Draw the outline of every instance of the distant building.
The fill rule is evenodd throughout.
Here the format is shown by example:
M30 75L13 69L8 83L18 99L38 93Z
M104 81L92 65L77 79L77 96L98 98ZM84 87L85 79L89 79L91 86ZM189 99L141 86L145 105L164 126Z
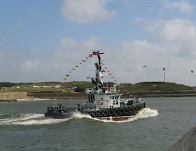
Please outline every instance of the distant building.
M63 86L59 85L55 85L57 86L54 86L54 88L61 88Z

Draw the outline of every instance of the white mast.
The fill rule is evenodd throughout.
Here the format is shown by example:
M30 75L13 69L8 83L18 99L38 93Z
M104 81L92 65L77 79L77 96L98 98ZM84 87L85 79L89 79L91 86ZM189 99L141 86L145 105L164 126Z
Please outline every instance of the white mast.
M95 56L96 54L98 58L98 62L96 64L95 62L96 71L95 75L96 73L96 77L91 79L93 83L94 84L95 84L97 90L102 88L103 86L103 81L102 66L104 64L101 63L101 59L100 55L103 54L105 54L98 51L94 51L93 53Z

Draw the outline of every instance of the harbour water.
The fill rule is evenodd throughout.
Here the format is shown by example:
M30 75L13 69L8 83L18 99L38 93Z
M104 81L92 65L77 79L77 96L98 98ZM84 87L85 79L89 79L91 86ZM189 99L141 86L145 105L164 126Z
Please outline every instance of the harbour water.
M131 118L127 121L121 122L99 121L88 116L77 113L74 113L72 118L68 119L55 119L45 118L43 113L46 111L47 106L50 106L53 101L33 101L4 103L0 103L0 150L5 151L52 151L56 150L61 151L119 151L166 151L180 138L188 131L192 128L196 126L196 97L167 97L165 98L142 98L146 103L147 107L134 117ZM54 103L60 103L69 107L74 107L79 103L85 102L85 100L59 100Z

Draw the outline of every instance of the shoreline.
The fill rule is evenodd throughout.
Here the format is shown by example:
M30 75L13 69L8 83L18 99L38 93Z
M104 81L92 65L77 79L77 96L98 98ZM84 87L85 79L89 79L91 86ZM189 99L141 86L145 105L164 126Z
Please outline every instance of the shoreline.
M21 102L30 101L46 101L44 100L48 101L47 100L49 101L54 99L49 99L35 98L24 98L22 99L16 99L17 102Z
M48 101L53 99L49 99L35 98L24 98L22 99L0 99L0 103L7 102L19 102L32 101L41 101L48 100Z
M0 103L3 102L16 102L33 101L46 101L55 100L62 99L60 100L75 99L87 99L87 96L84 94L79 94L75 95L66 95L59 97L51 97L51 94L50 97L45 96L43 97L38 97L28 96L24 98L10 98L0 99ZM172 93L168 94L157 94L152 93L148 94L143 94L137 95L139 94L131 95L127 95L129 94L124 95L123 94L121 98L128 98L133 97L144 98L148 98L153 97L151 98L158 97L196 97L196 96L195 92L194 94L183 94L185 93L181 94L177 94L173 93L172 95Z

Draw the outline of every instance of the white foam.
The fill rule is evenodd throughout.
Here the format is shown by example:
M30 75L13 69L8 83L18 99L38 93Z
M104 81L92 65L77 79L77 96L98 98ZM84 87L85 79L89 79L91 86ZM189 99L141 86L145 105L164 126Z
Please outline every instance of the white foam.
M72 112L72 117L76 119L85 118L93 118L91 116L86 114L83 114L80 112L75 111L77 112Z
M43 119L41 120L34 120L20 121L12 123L14 125L39 125L48 124L46 125L50 124L48 125L52 124L64 122L70 119Z
M147 108L145 108L143 109L134 116L131 118L130 117L128 121L133 121L146 118L153 117L158 115L158 111L153 109Z
M158 115L158 111L154 109L146 108L143 109L136 114L135 116L131 116L131 117L127 119L129 120L117 121L113 121L112 119L110 120L103 119L93 118L89 115L80 113L81 112L74 112L72 113L72 117L75 119L85 118L92 119L97 121L108 122L119 123L130 122L135 121L141 119L152 117L156 116Z
M136 116L136 117L140 119L143 118L153 117L158 115L158 110L147 108L145 108L139 112Z
M60 123L66 121L70 119L71 118L67 119L58 119L46 118L45 119L44 114L40 114L26 113L28 114L24 114L17 116L19 117L15 117L0 119L0 125L34 125L51 124Z
M101 119L93 118L89 115L83 114L79 112L73 112L71 118L61 119L46 118L45 119L44 114L39 114L29 113L16 116L12 116L14 117L0 119L0 125L41 125L45 124L49 125L52 124L61 123L69 120L73 118L76 119L86 118L91 119L98 121L107 122L119 123L130 122L141 119L146 118L153 117L158 115L158 112L159 111L148 108L143 108L139 113L134 116L130 117L128 120L120 121L105 120Z
M106 122L119 123L130 122L135 121L141 119L152 117L156 116L158 115L158 111L153 109L147 108L145 108L143 109L136 114L135 116L131 116L131 117L127 119L129 120L115 121L111 120L113 119L107 120L92 118L93 119L98 121L102 121L108 123Z

